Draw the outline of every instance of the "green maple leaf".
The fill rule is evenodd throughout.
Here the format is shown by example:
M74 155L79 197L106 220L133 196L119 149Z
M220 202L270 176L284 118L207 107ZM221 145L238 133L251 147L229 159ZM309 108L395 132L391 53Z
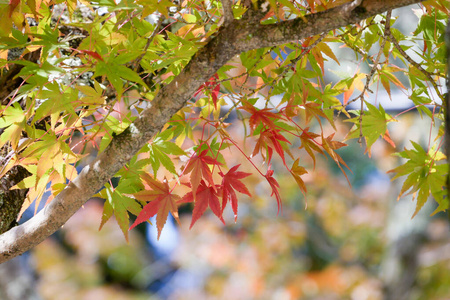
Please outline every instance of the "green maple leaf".
M446 179L448 171L448 164L442 164L438 165L435 163L445 159L445 155L433 148L427 152L418 144L412 141L413 149L406 149L398 154L401 157L408 159L406 163L387 172L390 173L396 173L392 180L396 179L402 176L408 176L403 184L398 197L399 198L406 193L409 194L417 195L417 202L415 211L413 217L417 214L426 202L430 194L432 195L439 206L432 214L449 209L449 202L445 195L445 191L443 188L446 184Z
M99 229L100 230L103 226L110 218L114 214L118 224L124 235L127 241L128 241L129 216L128 211L137 216L140 212L142 208L140 204L136 200L125 195L120 192L120 185L127 186L129 185L124 179L114 190L109 184L105 184L105 188L97 194L102 198L106 199L104 206L101 223Z
M161 137L156 137L149 146L150 161L155 176L161 164L171 173L176 174L175 166L172 160L167 154L176 155L185 155L185 152L178 146L174 143L169 141L164 141Z
M384 108L380 104L379 109L367 102L366 103L368 111L366 111L362 117L362 134L366 141L367 148L366 151L370 153L370 149L373 144L377 141L380 136L383 138L393 146L395 146L389 136L387 128L388 123L395 120L389 115L385 112ZM361 132L360 127L360 116L353 118L345 121L355 123L354 129L347 135L346 140L355 138L359 138ZM355 113L359 115L359 112L355 112Z

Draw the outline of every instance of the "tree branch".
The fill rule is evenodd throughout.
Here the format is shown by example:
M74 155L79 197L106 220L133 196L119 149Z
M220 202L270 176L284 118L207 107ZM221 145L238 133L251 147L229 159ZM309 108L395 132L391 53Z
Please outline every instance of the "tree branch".
M234 20L234 17L232 8L233 4L233 0L221 0L224 13L223 12L224 21L224 25L228 25L229 24Z
M108 148L91 163L83 169L77 178L73 181L49 204L31 219L23 224L12 229L0 236L0 263L23 253L41 242L57 230L93 195L102 188L105 182L120 170L170 119L175 113L183 107L199 87L213 75L234 56L242 52L257 48L280 45L332 30L398 7L420 2L422 0L366 0L359 6L348 9L353 2L322 12L305 16L307 23L300 19L291 20L269 25L248 24L241 20L234 20L226 26L220 28L217 35L195 54L189 63L177 77L169 84L163 87L152 102L152 106L144 111L124 132L114 138Z
M347 25L356 23L375 15L397 8L425 1L423 0L363 0L359 6L354 6L358 1L352 1L346 4L323 11L318 13L306 15L302 18L298 18L278 23L268 25L256 24L247 28L245 39L239 44L239 50L242 52L254 49L284 44L300 40L301 39L339 28Z
M420 64L415 61L407 54L405 50L402 49L399 43L390 30L386 32L389 39L393 44L394 46L407 61L424 75L432 85L437 95L441 100L443 103L444 101L444 97L440 91L435 79L432 78L432 74L424 69Z

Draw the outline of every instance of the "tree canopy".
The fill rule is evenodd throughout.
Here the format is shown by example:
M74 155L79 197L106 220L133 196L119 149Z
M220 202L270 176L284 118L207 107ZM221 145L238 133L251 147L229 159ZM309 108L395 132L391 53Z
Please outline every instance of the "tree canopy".
M399 195L414 193L417 213L431 195L438 205L436 213L449 208L445 185L449 168L443 151L445 107L443 81L446 71L445 28L449 15L448 0L431 0L412 7L418 21L409 33L396 28L397 17L392 16L392 9L422 2L418 0L386 0L230 1L145 1L20 1L0 2L0 72L1 91L0 146L2 150L0 262L25 252L57 230L92 196L105 199L102 225L114 215L125 236L130 228L130 214L136 216L132 228L156 215L156 226L160 235L169 213L178 220L178 206L193 204L191 228L208 208L224 223L223 212L228 203L237 219L239 196L251 196L247 179L255 177L268 186L281 212L283 195L276 178L274 157L280 157L281 169L290 173L303 194L308 192L302 176L314 171L316 155L325 155L335 162L345 176L349 169L337 150L346 146L345 140L357 139L369 155L375 142L380 139L392 145L393 152L405 159L405 163L392 170L395 178L407 176ZM408 149L398 149L389 135L389 127L402 113L390 116L382 105L369 101L370 96L382 89L392 98L394 89L401 89L410 102L409 109L416 109L438 129L425 146L414 140ZM32 203L37 209L46 191L50 191L46 206L27 222L14 228L14 222ZM335 126L336 117L344 118L351 126L344 128ZM236 161L225 161L223 151L232 152ZM349 59L355 62L351 67L340 67ZM241 167L245 162L251 169Z

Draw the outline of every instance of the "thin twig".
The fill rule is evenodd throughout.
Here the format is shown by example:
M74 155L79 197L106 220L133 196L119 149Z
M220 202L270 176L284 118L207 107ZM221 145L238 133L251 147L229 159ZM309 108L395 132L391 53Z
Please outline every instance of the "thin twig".
M379 61L383 52L384 47L387 39L387 35L390 29L391 11L390 9L386 14L385 27L385 32L379 51L371 69L368 75L366 75L366 82L364 86L363 90L360 95L350 102L356 101L356 99L360 99L361 103L360 109L359 124L360 133L358 143L362 143L363 134L362 129L362 120L364 113L364 95L366 91L373 93L369 88L370 82L378 67Z
M285 66L283 72L276 77L271 82L253 90L252 89L253 94L258 92L264 88L269 85L273 88L279 81L285 78L287 74L296 64L299 60L303 58L305 54L308 54L310 50L316 46L318 44L326 37L327 33L323 33L319 35L319 38L310 45L301 48L302 52L298 56L291 60L289 64Z
M135 66L132 68L136 71L137 71L141 61L147 52L148 49L155 36L156 36L159 31L159 29L163 22L165 18L163 15L160 15L159 19L151 35L147 40L146 44L143 50L143 52L135 61L132 65Z
M428 80L433 86L433 87L436 92L436 93L443 103L444 103L444 97L440 91L438 86L435 81L431 76L430 72L427 72L421 65L416 62L403 50L394 36L390 30L386 30L386 34L389 39L394 45L395 47L408 62L416 68L422 73L423 73Z

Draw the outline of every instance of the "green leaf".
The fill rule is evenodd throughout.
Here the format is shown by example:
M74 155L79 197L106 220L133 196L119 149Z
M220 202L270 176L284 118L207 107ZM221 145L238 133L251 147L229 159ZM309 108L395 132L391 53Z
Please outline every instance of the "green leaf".
M116 135L121 133L130 126L130 125L136 117L132 117L130 111L126 116L118 115L119 119L115 117L117 116L111 115L107 116L107 120L104 125L108 130L109 132L113 131Z
M84 105L100 105L104 104L106 98L103 94L103 90L98 82L94 80L94 85L95 89L89 86L77 86L76 88L86 96L80 98L79 101Z
M417 202L415 211L413 217L419 212L428 199L430 193L433 195L434 199L439 205L433 214L445 210L449 208L449 204L444 187L446 184L446 179L448 172L448 164L436 164L440 161L445 160L445 156L440 151L436 151L434 147L427 153L418 143L411 141L414 149L406 149L398 154L400 156L408 160L406 163L396 168L389 171L388 173L396 173L392 180L396 179L401 176L407 176L399 194L399 198L407 192L410 194L417 194Z
M100 230L106 222L112 215L114 213L115 218L125 237L128 242L129 217L128 212L138 215L142 208L140 204L134 199L126 196L119 192L119 185L115 190L107 183L102 191L100 191L99 196L106 199L103 212L102 219L100 226Z
M17 104L12 105L14 106L10 106L4 110L2 109L3 113L0 119L0 128L4 128L9 126L13 124L14 123L18 124L23 122L25 119L25 114L21 107Z
M362 134L366 141L367 147L366 151L370 151L371 146L375 143L380 136L385 137L387 130L387 123L395 120L385 112L384 108L380 104L379 109L373 105L367 102L365 102L368 108L368 112L367 110L362 117ZM355 123L354 129L347 135L346 139L358 138L360 135L360 124L359 116L345 121Z
M178 155L185 155L184 151L174 143L169 141L165 141L157 136L149 146L150 161L155 175L155 177L161 163L170 173L176 174L175 166L172 160L167 154Z

